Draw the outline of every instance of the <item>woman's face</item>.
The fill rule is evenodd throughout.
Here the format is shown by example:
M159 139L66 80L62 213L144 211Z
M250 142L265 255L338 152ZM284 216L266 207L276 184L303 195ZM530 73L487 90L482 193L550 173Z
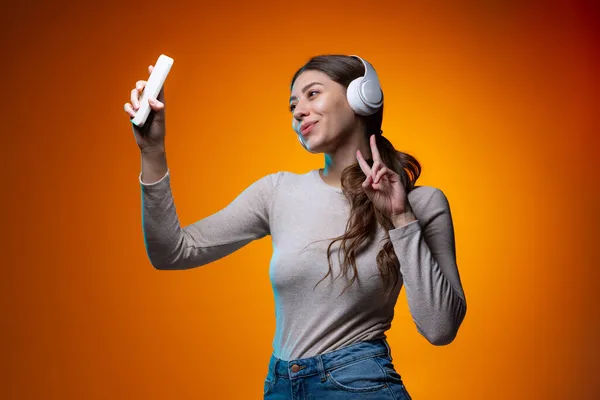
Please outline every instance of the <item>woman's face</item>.
M313 70L308 70L301 73L295 81L291 92L290 109L293 115L292 125L295 132L303 137L304 142L311 151L329 153L339 146L340 142L356 128L357 117L347 101L344 87L330 78L324 72Z

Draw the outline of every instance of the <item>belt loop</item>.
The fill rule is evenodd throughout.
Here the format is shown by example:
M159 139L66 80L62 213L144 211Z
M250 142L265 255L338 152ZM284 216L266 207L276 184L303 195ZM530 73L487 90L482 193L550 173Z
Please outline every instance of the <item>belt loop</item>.
M384 337L383 342L385 345L387 349L388 355L390 357L390 361L393 361L391 353L391 350L389 344L387 342L387 338L386 340Z
M318 354L320 355L317 355L317 368L319 372L319 377L320 375L321 382L325 382L327 379L322 358L322 355Z

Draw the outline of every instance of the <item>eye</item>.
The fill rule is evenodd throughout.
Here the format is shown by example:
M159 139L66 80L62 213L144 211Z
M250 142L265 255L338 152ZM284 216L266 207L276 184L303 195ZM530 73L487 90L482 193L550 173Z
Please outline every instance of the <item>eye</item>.
M313 96L312 95L313 93L317 93L318 95L319 91L313 90L308 92L309 96L308 96L309 98ZM296 105L294 104L290 105L290 108L289 108L292 113L295 109Z

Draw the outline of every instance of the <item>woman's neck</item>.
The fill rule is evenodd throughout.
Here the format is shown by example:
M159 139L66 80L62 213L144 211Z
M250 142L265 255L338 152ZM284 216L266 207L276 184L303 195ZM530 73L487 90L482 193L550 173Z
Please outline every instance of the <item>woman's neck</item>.
M341 188L341 176L344 169L358 162L356 154L357 150L357 145L349 145L345 148L338 149L335 153L328 153L324 154L325 158L325 166L319 170L319 172L323 180L328 184L335 187ZM370 145L366 142L361 144L360 149L362 156L366 159L371 157Z

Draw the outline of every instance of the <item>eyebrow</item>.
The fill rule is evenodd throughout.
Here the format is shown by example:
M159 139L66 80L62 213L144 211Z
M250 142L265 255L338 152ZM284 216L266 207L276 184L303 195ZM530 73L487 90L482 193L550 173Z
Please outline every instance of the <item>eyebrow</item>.
M315 82L308 83L302 90L303 94L305 92L311 87L316 84L322 85L324 85L319 82L313 81ZM291 96L289 100L290 103L292 100L296 100L298 98L295 96Z

